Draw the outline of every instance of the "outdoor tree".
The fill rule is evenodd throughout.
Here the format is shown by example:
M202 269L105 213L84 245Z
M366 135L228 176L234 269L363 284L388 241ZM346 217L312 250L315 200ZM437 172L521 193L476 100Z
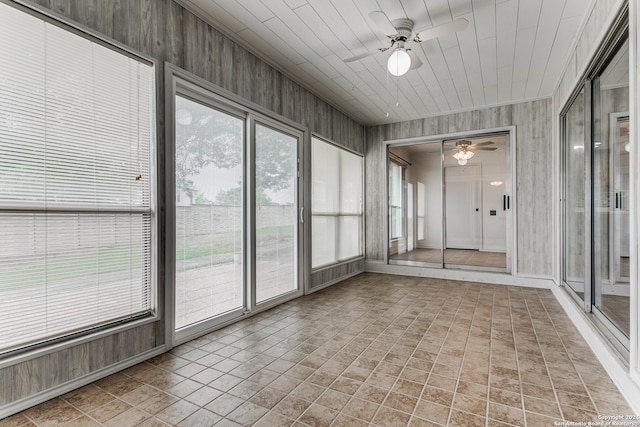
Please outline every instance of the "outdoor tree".
M191 203L199 196L200 203L204 200L193 178L211 164L220 169L232 169L243 162L245 120L178 96L176 101L176 138L175 167L175 180L176 190L184 193L188 196ZM265 190L277 191L289 187L296 170L296 140L270 128L258 125L256 139L260 141L256 150L255 170L257 194L265 196L263 201L268 201ZM232 194L217 194L214 203L219 203L240 200ZM238 186L238 190L231 189L226 192L240 191Z

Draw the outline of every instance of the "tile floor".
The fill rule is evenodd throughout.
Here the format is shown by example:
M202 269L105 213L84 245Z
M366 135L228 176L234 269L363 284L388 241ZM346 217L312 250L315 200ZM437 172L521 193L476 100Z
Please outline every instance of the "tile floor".
M0 426L163 426L167 425L192 426L367 426L553 426L555 421L595 422L598 415L632 414L628 406L549 290L545 290L366 273L306 297L302 297L178 347L168 353L0 421Z

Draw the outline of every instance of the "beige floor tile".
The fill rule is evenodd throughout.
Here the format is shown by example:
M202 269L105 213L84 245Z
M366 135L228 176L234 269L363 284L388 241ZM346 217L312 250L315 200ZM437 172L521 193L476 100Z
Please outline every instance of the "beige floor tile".
M140 409L136 408L131 408L106 422L105 425L108 427L132 427L137 425L148 419L152 418L152 415Z
M44 403L35 407L29 409L24 413L27 417L38 425L47 426L55 426L62 425L82 416L82 413L61 398L57 398Z
M478 399L461 394L456 394L453 403L453 410L461 411L476 415L485 418L487 411L487 401L483 399Z
M313 404L300 416L299 421L310 426L329 426L334 419L338 415L338 411L322 406L318 404Z
M294 421L293 419L289 418L277 413L273 412L268 412L270 413L265 414L262 418L255 423L255 427L287 427L291 425Z
M459 411L454 409L451 414L449 421L447 425L453 427L481 427L485 425L485 417L475 415L465 412Z
M227 414L227 418L240 424L247 426L252 425L269 411L267 409L251 402L245 402L228 415Z
M0 420L0 427L10 427L35 426L27 417L22 414L17 414Z
M385 406L381 406L379 410L375 416L372 424L385 427L400 427L408 425L409 421L411 417L410 415Z
M439 405L439 404L428 401L421 400L418 404L415 410L415 415L421 418L438 424L445 425L449 417L451 410L450 406Z
M159 427L168 425L265 426L307 426L311 425L356 426L364 425L395 426L478 426L491 427L552 425L554 421L596 421L598 413L607 415L632 413L616 388L549 290L365 273L303 298L294 300L194 340L157 357L1 421L0 427L43 425L90 425Z

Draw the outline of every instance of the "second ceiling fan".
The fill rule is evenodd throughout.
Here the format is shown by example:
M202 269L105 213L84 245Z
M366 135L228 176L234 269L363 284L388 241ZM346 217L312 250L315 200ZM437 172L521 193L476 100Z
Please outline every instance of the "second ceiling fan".
M420 42L440 37L447 34L465 29L468 25L468 20L461 18L442 25L426 29L414 30L414 21L405 18L391 21L383 11L373 11L369 13L369 17L384 34L389 38L391 42L390 46L367 52L344 60L347 63L355 61L392 49L392 52L387 62L387 67L390 73L396 76L401 76L405 74L410 70L419 68L423 63L416 54L409 48L405 47L405 43L410 42Z

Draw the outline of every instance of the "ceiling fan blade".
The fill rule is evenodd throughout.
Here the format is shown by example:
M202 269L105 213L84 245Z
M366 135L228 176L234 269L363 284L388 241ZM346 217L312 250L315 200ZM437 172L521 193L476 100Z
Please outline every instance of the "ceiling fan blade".
M397 31L395 27L383 11L373 11L369 13L369 17L384 34L388 36L392 36L397 34Z
M421 41L437 38L450 33L459 31L463 30L468 27L469 21L464 18L460 18L445 24L441 25L427 29L420 30L414 32L417 38Z
M388 48L381 48L374 51L365 52L365 53L348 58L343 61L346 63L348 63L360 60L370 56L372 56L378 53L388 50Z
M483 142L475 143L472 145L477 146L481 146L492 145L496 143L493 141L485 141Z
M497 150L497 147L483 147L477 148L471 147L472 150L479 151L493 151Z
M411 59L411 64L410 69L413 70L418 68L422 66L423 64L419 57L411 50L407 50L408 53Z

